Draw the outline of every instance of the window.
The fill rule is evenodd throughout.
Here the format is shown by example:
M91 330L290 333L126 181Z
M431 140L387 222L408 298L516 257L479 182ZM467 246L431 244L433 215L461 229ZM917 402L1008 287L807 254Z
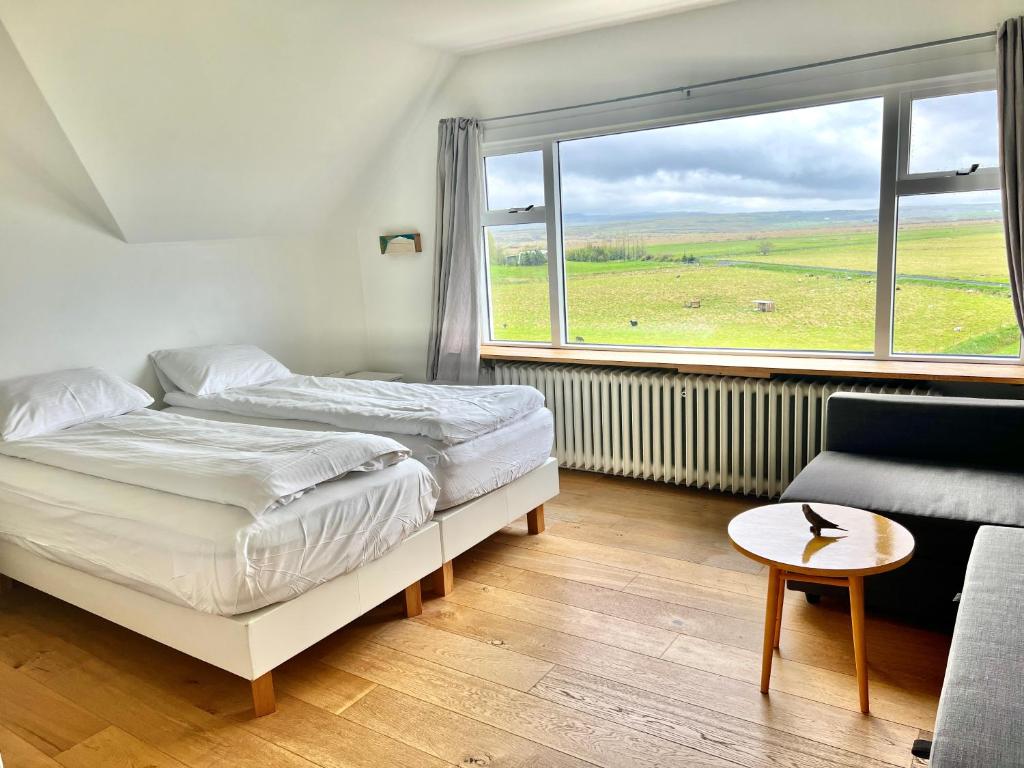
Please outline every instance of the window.
M900 199L898 220L893 347L897 353L986 355L1019 357L1020 353L1020 335L1013 308L1008 279L999 192L983 191L914 196Z
M901 159L896 189L896 232L891 351L896 354L1021 357L1021 339L1011 300L998 178L996 99L992 89L957 93L931 92L905 94L901 110L908 156Z
M543 157L540 150L485 157L485 179L484 246L489 294L489 330L491 339L503 341L551 342L551 328L548 269L548 245L544 193Z
M882 104L878 98L561 142L560 157L568 339L590 344L845 351L871 351L873 336Z
M996 119L996 92L989 90L919 98L912 100L909 169L910 174L938 172L969 168L974 162L983 167L998 167L998 141Z
M540 342L550 341L550 329L546 229L545 224L486 226L485 250L487 258L491 298L492 339Z
M542 152L538 151L527 152L487 157L485 163L487 209L492 210L544 205Z
M794 352L804 354L1021 358L1021 341L1010 297L999 194L996 103L991 84L976 81L942 85L903 91L893 87L868 95L604 135L548 139L518 152L487 156L484 227L488 271L490 340L501 342Z

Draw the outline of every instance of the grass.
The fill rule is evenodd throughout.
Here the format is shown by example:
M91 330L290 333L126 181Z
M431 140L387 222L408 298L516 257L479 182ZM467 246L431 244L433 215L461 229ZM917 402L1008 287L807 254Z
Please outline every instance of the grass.
M956 225L914 225L902 227L898 235L898 272L909 275L918 274L939 277L963 278L1006 283L1007 279L1003 243L1002 225L997 222L973 222ZM688 255L719 260L735 260L874 271L877 259L877 241L875 232L851 231L788 237L759 237L752 239L649 245L646 249L654 255ZM770 243L770 253L761 254L761 244Z
M698 256L698 265L658 261L566 262L568 339L592 343L768 349L870 351L873 345L875 292L875 234L850 231L771 237L767 254L760 250L765 238L647 245L653 255ZM897 351L915 353L1017 355L1019 340L1008 288L1001 226L988 222L977 224L908 227L900 232L893 334ZM495 338L509 340L549 340L547 267L491 267ZM756 312L754 299L774 300L775 312ZM687 308L685 303L699 298L700 308Z

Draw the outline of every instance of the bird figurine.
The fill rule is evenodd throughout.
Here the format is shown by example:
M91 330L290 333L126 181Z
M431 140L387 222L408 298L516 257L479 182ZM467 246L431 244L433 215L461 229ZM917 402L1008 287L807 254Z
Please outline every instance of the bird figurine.
M831 530L846 531L847 529L841 527L831 522L814 511L809 504L804 503L801 508L806 519L810 524L810 530L814 536L822 536L822 530Z

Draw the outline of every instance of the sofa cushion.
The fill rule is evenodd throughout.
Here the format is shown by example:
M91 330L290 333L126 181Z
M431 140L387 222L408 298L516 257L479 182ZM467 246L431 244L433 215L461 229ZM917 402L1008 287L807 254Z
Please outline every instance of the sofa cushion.
M853 393L834 393L827 400L827 423L824 449L866 455L897 456L919 460L1024 471L1024 452L1019 451L1019 437L1024 431L1024 400Z
M865 455L833 451L826 451L815 457L782 494L782 501L818 501L866 509L881 513L892 513L996 525L1024 526L1024 475L1008 471L925 462L904 458Z
M983 526L978 532L969 564L937 716L930 768L989 768L1024 765L1024 579L1024 530Z

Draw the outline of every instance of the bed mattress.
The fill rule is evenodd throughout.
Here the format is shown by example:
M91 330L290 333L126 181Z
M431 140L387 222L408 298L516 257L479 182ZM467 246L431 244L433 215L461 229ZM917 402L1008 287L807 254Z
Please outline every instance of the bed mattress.
M244 509L117 482L7 456L0 456L0 538L38 555L165 600L205 612L226 615L245 613L295 596L381 556L431 520L437 489L427 468L411 459L378 471L354 474L323 484L290 503L269 510L256 520Z
M412 458L422 462L431 472L440 488L436 510L441 511L473 499L507 484L540 466L550 457L554 439L552 414L547 408L540 408L515 421L489 433L456 445L447 445L441 441L421 436L373 432L379 435L390 437L410 449ZM318 422L253 417L181 407L169 407L165 411L206 419L319 431L342 431Z

